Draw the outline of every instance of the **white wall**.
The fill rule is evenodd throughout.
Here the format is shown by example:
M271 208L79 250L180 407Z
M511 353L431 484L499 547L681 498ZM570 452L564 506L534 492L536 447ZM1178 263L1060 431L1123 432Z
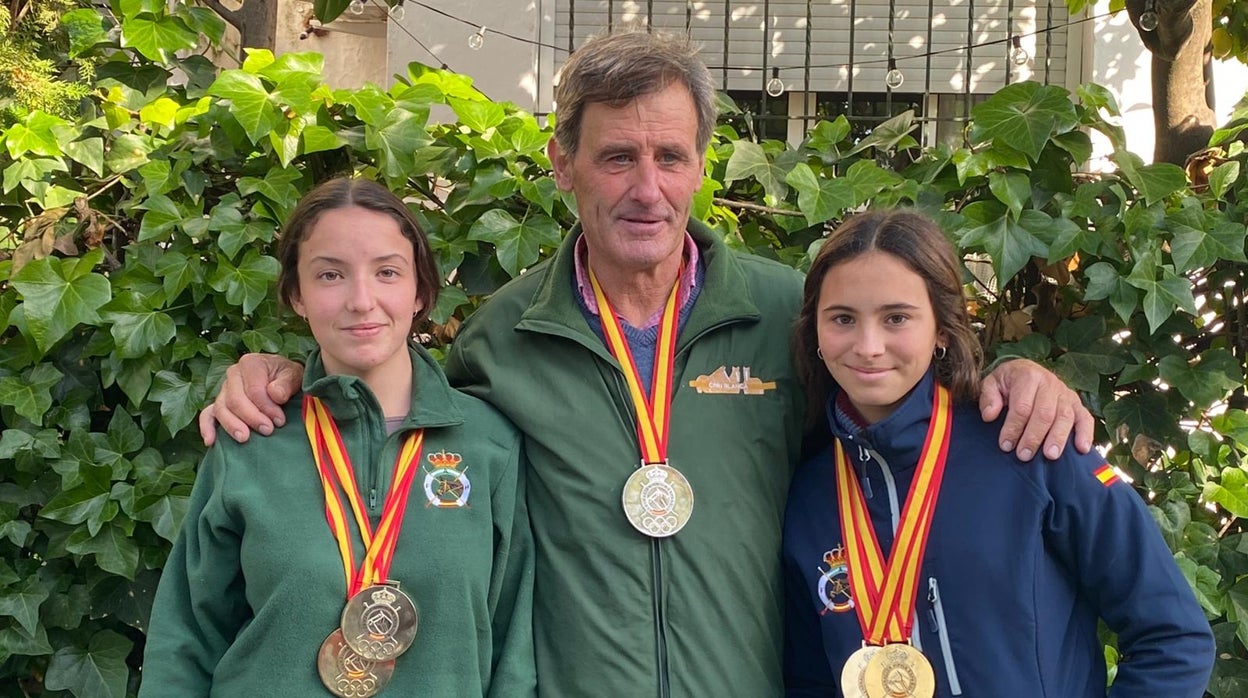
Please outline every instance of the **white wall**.
M1125 10L1112 16L1095 21L1087 39L1089 46L1087 53L1090 72L1085 79L1106 86L1114 93L1122 113L1121 122L1125 129L1128 149L1148 162L1152 161L1155 134L1151 106L1151 55L1144 47L1135 29L1131 26ZM1248 88L1248 66L1236 61L1214 61L1215 113L1218 123L1224 122L1237 102ZM1107 139L1097 132L1093 132L1094 153L1090 167L1094 171L1113 167L1106 159L1112 149ZM1108 0L1099 0L1091 14L1098 15L1108 12Z
M279 0L275 37L275 53L315 51L324 55L324 78L330 86L337 89L357 88L368 82L384 86L389 84L389 74L387 70L386 15L384 10L370 3L360 16L348 11L329 25L322 26L312 20L312 3L305 0Z
M418 5L407 4L402 21L391 21L388 34L390 74L406 74L407 63L414 60L437 68L443 62L452 70L473 77L475 86L495 101L510 101L529 111L545 111L549 101L551 70L538 70L543 59L549 63L551 51L526 42L553 43L552 20L542 10L543 0L460 0L452 2L434 0L428 4L469 23L486 27L484 43L479 50L470 49L468 39L476 30L470 24L443 16ZM504 32L526 39L519 41L495 32Z

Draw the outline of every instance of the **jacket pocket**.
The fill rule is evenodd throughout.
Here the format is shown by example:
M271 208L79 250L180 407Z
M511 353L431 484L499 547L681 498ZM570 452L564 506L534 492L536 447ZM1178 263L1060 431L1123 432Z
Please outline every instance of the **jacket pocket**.
M955 661L952 653L948 627L946 620L937 580L935 577L929 577L928 584L929 620L935 633L939 640L940 651L944 662L945 671L950 687L951 695L957 696L962 694Z

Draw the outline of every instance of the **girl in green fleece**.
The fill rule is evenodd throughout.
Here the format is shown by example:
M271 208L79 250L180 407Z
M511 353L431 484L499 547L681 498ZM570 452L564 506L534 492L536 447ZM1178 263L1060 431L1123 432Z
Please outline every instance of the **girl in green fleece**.
M451 389L437 363L411 338L414 325L432 309L441 280L428 243L408 208L384 187L364 180L336 179L322 184L300 201L284 229L279 251L281 299L307 321L319 347L307 359L302 398L289 401L286 428L242 444L220 437L201 463L187 515L158 587L144 658L141 698L204 696L527 696L535 694L531 627L532 541L523 497L521 435L488 404Z

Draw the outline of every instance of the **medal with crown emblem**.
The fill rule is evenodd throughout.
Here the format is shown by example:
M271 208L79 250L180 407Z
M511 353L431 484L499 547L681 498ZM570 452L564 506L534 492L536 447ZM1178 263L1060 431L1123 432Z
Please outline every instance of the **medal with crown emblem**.
M653 538L671 537L684 527L692 514L694 501L691 484L684 474L670 465L667 457L679 308L681 295L680 273L668 296L658 328L651 390L648 397L642 386L642 380L618 319L591 268L589 272L608 349L620 364L635 413L635 422L641 454L641 466L630 474L623 488L622 503L625 516L636 530Z
M371 661L386 661L395 659L411 646L418 629L418 613L410 597L393 584L380 584L367 587L350 599L344 607L341 617L341 628L346 643L360 656Z
M339 627L323 642L316 659L318 673L324 685L336 696L364 698L377 694L393 674L395 658L410 648L416 635L418 616L414 602L387 577L395 554L407 504L407 495L413 488L423 446L423 429L409 433L398 453L378 524L374 527L364 507L351 461L332 416L317 397L305 394L303 408L304 424L325 495L326 520L339 550L345 576L347 601L341 615ZM354 537L358 535L365 551L357 566ZM351 518L357 530L351 531Z
M427 506L443 508L455 508L468 506L471 484L465 473L467 468L457 468L463 457L459 454L442 451L426 456L430 466L424 480L424 490L427 500Z
M892 643L884 646L869 659L862 678L867 698L932 698L935 693L935 676L930 663L923 654L908 643Z
M622 498L624 511L631 524L639 531L649 536L658 538L671 536L678 532L689 520L693 507L693 492L686 478L677 470L664 463L646 464L634 471L626 482Z
M341 629L336 629L322 644L317 657L317 670L323 684L333 695L343 698L368 698L377 694L391 679L395 666L395 661L375 662L360 656L346 642Z
M842 691L847 698L932 698L935 693L935 675L929 660L911 644L916 600L919 590L924 556L945 469L953 415L951 394L938 383L934 390L931 415L925 440L887 558L876 534L860 482L840 440L835 441L834 454L837 503L845 543L832 551L834 559L844 555L843 565L864 641L863 647L849 658L842 670Z
M865 682L865 672L873 656L881 649L877 646L865 644L849 656L842 669L841 678L842 693L844 698L867 698L867 694Z

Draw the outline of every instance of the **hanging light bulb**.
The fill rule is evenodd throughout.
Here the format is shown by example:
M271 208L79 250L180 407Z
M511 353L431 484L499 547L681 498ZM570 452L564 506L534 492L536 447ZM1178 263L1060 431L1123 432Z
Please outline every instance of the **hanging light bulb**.
M897 67L895 59L889 57L888 62L889 69L885 77L885 85L891 90L896 90L904 83L904 75Z
M1150 1L1145 4L1143 12L1140 14L1138 23L1141 30L1149 32L1155 31L1159 24L1159 18L1157 13L1154 8L1154 3Z
M361 0L352 0L349 9L352 14L358 15L362 15L365 10L365 3Z
M1027 52L1021 45L1021 39L1017 36L1012 36L1011 39L1012 48L1010 52L1009 57L1012 63L1017 66L1024 66L1030 60L1030 56Z
M405 16L405 10L403 0L399 0L396 4L390 7L389 12L390 18L396 21L402 21Z
M767 94L774 98L779 97L784 93L785 87L783 82L779 76L779 67L773 67L772 72L772 76L765 87Z
M484 44L486 28L485 26L481 26L478 31L468 37L468 44L469 48L475 51L481 49Z

